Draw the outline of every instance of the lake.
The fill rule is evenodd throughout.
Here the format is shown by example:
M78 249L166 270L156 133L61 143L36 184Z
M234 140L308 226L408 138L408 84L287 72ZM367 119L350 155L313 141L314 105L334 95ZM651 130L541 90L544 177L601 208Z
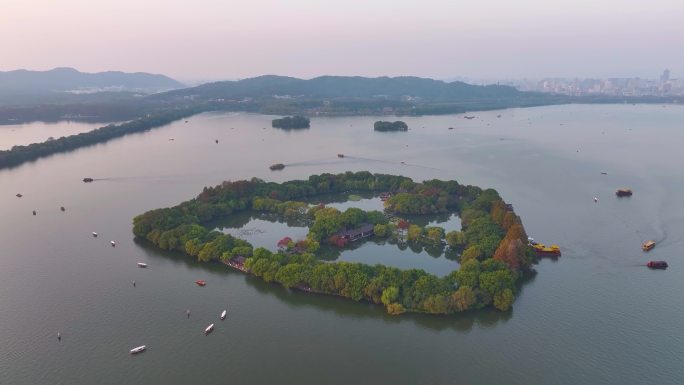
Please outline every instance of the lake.
M8 150L17 145L26 145L34 143L44 142L51 137L57 139L63 136L68 136L90 131L106 125L109 123L91 123L71 121L61 121L52 123L42 122L36 122L4 125L0 125L0 150Z
M637 105L569 105L470 113L477 118L468 121L461 115L398 118L409 124L409 132L381 133L372 131L375 117L311 118L311 129L284 131L270 128L271 115L206 113L147 132L132 135L0 171L0 245L0 384L185 384L189 383L286 384L681 384L684 380L684 334L680 329L684 316L684 207L678 199L684 195L683 106ZM362 170L405 175L418 180L436 178L495 188L522 218L528 234L540 242L560 244L564 256L540 261L536 275L524 283L511 312L480 311L447 317L415 315L391 317L379 306L288 290L230 270L221 264L202 264L180 255L159 251L132 238L132 217L147 210L175 205L199 194L204 186L245 178L285 181L320 173ZM367 243L354 251L356 258L387 258L398 246ZM649 270L643 265L651 259L666 259L671 267L664 271ZM443 257L444 265L431 265L435 273L446 273L458 264ZM627 186L635 192L631 198L616 199L614 190ZM280 224L267 221L251 226L252 217L239 220L247 229ZM436 224L448 228L460 224L457 217L437 219ZM149 350L132 358L127 351L145 343ZM658 245L646 255L639 247L650 238ZM202 332L212 322L217 329L207 337ZM287 168L274 172L267 167L282 162ZM229 316L223 323L217 317L226 308ZM427 252L408 264L432 258ZM194 285L196 279L207 280L206 288ZM137 269L136 262L147 262L149 269ZM81 183L83 177L97 178L92 184Z

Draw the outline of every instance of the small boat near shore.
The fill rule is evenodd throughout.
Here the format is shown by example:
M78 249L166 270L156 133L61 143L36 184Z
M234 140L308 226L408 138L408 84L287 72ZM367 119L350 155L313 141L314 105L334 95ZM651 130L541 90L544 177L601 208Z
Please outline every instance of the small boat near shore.
M202 280L198 280L194 282L199 286L202 287L206 286L206 281Z
M531 246L536 255L541 257L544 256L549 256L554 257L561 256L561 251L559 246L554 244L547 247L547 246L542 243L535 242L533 238L528 238L529 246Z
M132 354L132 355L140 353L146 350L146 345L142 345L134 348L130 350L130 354Z
M87 178L83 178L83 182L85 183L89 183L94 181L94 179L89 177L85 177Z
M138 262L137 265L140 268L146 268L149 266L146 263Z
M94 237L98 237L98 233L96 232L92 232L92 236Z
M340 153L338 153L337 156L339 158L344 158L345 156L344 154Z
M226 320L225 319L227 315L227 310L223 310L223 311L220 316L221 321L222 320Z
M652 250L655 246L656 245L655 241L651 240L650 240L642 244L642 250L646 252Z
M116 245L115 241L110 241L111 246L113 247L117 246Z
M206 335L210 333L214 330L214 325L213 323L211 324L205 328L204 334Z
M621 197L625 197L632 196L633 193L631 189L626 188L622 188L617 190L616 191L616 196Z
M20 193L18 193L17 192L16 197L20 198L24 196Z
M669 266L668 265L666 261L649 261L646 266L652 269L665 269Z
M274 164L269 167L271 171L280 170L281 170L285 168L285 165L281 163L276 163L278 164Z

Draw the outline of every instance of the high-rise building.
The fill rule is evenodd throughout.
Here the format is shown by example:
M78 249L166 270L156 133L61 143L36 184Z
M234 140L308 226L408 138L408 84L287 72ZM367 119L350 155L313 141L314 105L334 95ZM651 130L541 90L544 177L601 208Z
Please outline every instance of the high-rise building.
M665 69L662 74L660 79L662 83L663 82L667 82L669 80L670 76L670 71L669 69Z

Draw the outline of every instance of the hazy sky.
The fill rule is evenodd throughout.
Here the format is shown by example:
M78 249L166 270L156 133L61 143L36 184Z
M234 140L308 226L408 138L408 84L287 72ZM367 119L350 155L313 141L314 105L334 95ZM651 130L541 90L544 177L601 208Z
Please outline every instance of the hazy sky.
M279 74L308 78L321 75L413 75L431 77L513 78L550 76L583 77L637 76L655 78L667 67L671 69L673 77L684 77L684 0L418 0L100 0L0 0L0 71L21 68L40 69L67 66L90 72L106 70L139 71L162 73L181 79L220 79L241 78L265 74Z

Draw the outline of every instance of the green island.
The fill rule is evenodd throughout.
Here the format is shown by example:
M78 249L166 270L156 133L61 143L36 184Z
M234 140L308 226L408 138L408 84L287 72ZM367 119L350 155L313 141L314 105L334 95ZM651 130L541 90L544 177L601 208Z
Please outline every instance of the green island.
M502 311L510 310L523 273L531 271L538 258L527 244L527 236L520 219L495 190L460 184L455 181L430 180L418 183L406 177L362 172L314 175L305 180L295 180L282 183L267 182L257 179L224 182L216 187L207 187L195 198L173 207L152 210L133 218L133 232L137 238L147 240L160 249L180 252L204 262L218 261L264 280L308 292L332 295L384 305L389 314L409 312L436 314L448 314L491 306ZM345 262L325 262L316 256L322 242L341 248L366 237L396 237L409 242L447 243L448 247L461 251L460 268L441 278L418 269L403 270L387 266ZM247 210L275 214L286 220L304 221L310 227L306 239L296 240L285 237L278 242L278 251L272 252L264 248L255 249L246 241L211 229L210 223ZM349 208L343 212L324 205L311 205L303 200L326 194L352 192L378 194L385 202L385 212ZM463 230L446 233L439 227L422 227L397 217L403 214L457 213L461 218Z
M289 116L277 119L272 119L272 127L277 128L287 129L291 129L310 128L310 121L308 118L301 116L297 115L295 116Z
M388 122L390 121L376 121L374 124L374 130L382 132L397 131L407 131L408 127L406 123L402 121Z

